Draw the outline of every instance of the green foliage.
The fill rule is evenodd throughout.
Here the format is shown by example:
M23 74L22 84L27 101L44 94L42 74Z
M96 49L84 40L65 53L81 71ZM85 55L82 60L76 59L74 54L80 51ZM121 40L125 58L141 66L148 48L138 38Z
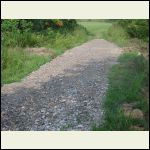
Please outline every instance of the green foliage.
M21 48L7 48L2 47L1 54L2 57L1 62L1 71L2 69L1 78L1 82L2 84L6 83L10 83L16 81L18 81L31 72L36 69L41 65L47 62L47 61L51 59L47 56L44 56L32 55L28 53Z
M34 33L32 34L28 32L26 32L20 33L20 31L15 31L11 32L7 32L3 33L2 40L2 45L8 47L17 47L15 46L22 47L33 46L37 46L38 44L38 40L35 34Z
M1 22L1 26L2 32L12 32L19 31L17 32L21 31L23 32L27 32L31 31L32 26L33 26L32 22L28 21L24 19L15 19L9 20L11 19L5 19L7 20L2 20Z
M31 34L32 27L33 25L32 23L25 20L21 20L15 19L17 20L2 20L2 22L1 27L2 25L1 37L2 45L8 47L15 47L17 46L22 47L31 46L35 46L37 42L36 37L34 34Z
M68 19L64 20L56 19L45 19L29 20L25 19L19 20L20 19L12 20L8 20L10 19L6 20L2 20L1 23L2 29L1 33L2 45L8 47L17 47L15 46L22 47L33 46L38 46L43 43L44 40L45 42L45 39L49 39L50 41L54 41L54 38L58 37L57 35L61 36L65 35L69 32L70 35L72 31L73 32L75 31L78 26L75 20ZM42 36L44 35L45 37Z
M78 24L79 24L85 27L89 33L90 34L94 37L91 38L104 38L104 33L108 31L107 30L112 26L112 23L106 22L104 22L99 20L95 21L97 20L92 21L94 20L90 21L86 21L78 20Z
M142 109L145 114L148 113L148 106L144 99L141 95L141 88L145 86L145 85L148 81L148 62L142 55L138 55L138 53L136 52L128 52L130 53L125 53L120 56L118 60L120 64L113 66L111 71L109 75L109 86L106 95L104 103L105 113L105 123L101 126L98 127L94 126L93 130L111 130L116 131L121 130L125 131L130 130L131 125L138 125L144 127L146 131L148 128L148 123L146 119L146 118L140 120L128 118L124 116L121 108L122 104L126 102L129 103L134 102L136 103L136 107Z
M2 25L1 38L2 43L1 47L2 49L1 53L2 57L1 61L2 81L3 84L8 83L14 82L19 80L35 69L37 69L39 66L53 58L61 54L67 49L73 47L82 43L88 40L88 35L85 28L82 27L78 25L76 25L76 21L70 20L61 20L57 19L53 20L40 20L42 19L36 20L26 20L22 19L24 20L2 20L1 25ZM31 55L24 50L25 47L46 47L52 49L49 53L50 57L46 56ZM50 24L44 24L48 22L47 21L51 23L48 27L46 26ZM58 26L56 28L56 22ZM54 27L51 27L53 23Z
M51 28L53 30L59 30L60 32L73 31L77 25L76 20L72 19L37 19L35 20L30 20L28 21L32 22L33 26L32 29L33 31L37 31L39 32L49 29L47 28Z
M119 20L118 23L120 25L124 28L131 37L136 38L142 39L144 40L148 40L149 36L149 20L145 20L137 19L139 20L134 19L136 20Z
M123 29L124 28L116 24L114 24L107 30L109 31L105 32L103 37L105 37L103 38L109 41L113 42L120 46L124 46L128 44L129 40L129 37L125 30Z
M85 29L81 27L77 27L74 29L75 30L71 32L71 35L70 33L62 34L59 32L54 32L53 30L49 32L48 33L48 38L49 40L51 35L53 38L47 42L45 43L48 43L44 46L49 47L56 49L56 52L60 51L63 52L63 51L72 47L80 44L88 40L89 38L87 34Z

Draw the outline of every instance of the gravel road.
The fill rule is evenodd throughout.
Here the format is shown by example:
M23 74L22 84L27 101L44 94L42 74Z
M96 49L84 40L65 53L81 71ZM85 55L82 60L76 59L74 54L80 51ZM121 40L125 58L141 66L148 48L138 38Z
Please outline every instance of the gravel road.
M102 107L103 99L108 85L107 82L107 74L111 66L115 63L118 56L122 50L114 44L109 42L102 39L94 39L74 48L67 51L62 55L43 65L37 70L33 72L25 78L20 81L22 82L17 82L5 85L1 89L1 130L6 131L10 130L13 131L49 131L72 130L87 131L91 130L91 126L94 124L99 124L103 123L104 111Z

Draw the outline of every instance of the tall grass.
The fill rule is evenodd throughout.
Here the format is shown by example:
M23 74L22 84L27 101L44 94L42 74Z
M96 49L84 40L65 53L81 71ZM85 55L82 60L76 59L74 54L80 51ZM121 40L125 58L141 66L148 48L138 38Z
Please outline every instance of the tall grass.
M117 45L122 47L123 46L127 45L129 42L129 36L124 29L120 26L116 24L115 24L109 28L108 31L103 34L104 39L105 39L112 42L116 43Z
M20 48L8 48L4 47L6 48L2 48L1 53L2 57L1 62L1 70L2 68L1 75L1 84L12 83L10 82L18 81L31 72L36 69L41 65L45 63L50 60L50 57L48 56L41 56L30 54L24 51L24 49Z
M78 21L78 23L85 27L89 33L94 38L101 38L115 43L119 46L124 46L128 44L129 42L129 36L125 30L115 22L114 23L110 22L100 22L96 21L90 22L86 21L82 22L84 21Z
M61 54L68 49L78 45L88 40L89 39L89 35L87 33L86 29L80 26L78 26L71 32L70 32L62 34L62 33L50 30L50 29L45 32L40 32L36 33L28 32L20 33L22 32L6 32L2 34L1 57L2 55L1 64L1 72L2 77L1 84L4 84L13 82L18 81L27 75L31 72L36 69L41 65ZM25 50L26 47L43 47L50 48L49 56L42 56L30 54L26 51Z
M39 44L39 39L38 39L36 34L35 33L23 32L25 33L15 32L5 32L7 33L2 33L2 45L6 47L17 47L15 46L20 47L34 46L38 46Z
M102 126L96 127L96 126L92 129L95 130L112 130L114 131L121 130L125 131L130 130L132 125L136 125L142 127L146 130L148 130L148 122L146 114L150 113L149 112L149 109L146 101L141 93L142 87L143 87L147 84L148 80L148 61L142 56L137 55L137 52L131 52L129 53L125 53L120 56L118 60L119 64L113 66L111 71L108 77L109 79L109 85L104 102L105 114L105 122ZM134 119L126 117L124 115L122 111L122 104L126 102L130 103L134 102L136 104L135 107L140 109L144 112L145 116L143 119Z

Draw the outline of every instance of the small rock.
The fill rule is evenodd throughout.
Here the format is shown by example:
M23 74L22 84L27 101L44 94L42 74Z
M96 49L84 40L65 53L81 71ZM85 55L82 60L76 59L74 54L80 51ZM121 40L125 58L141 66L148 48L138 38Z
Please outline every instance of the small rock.
M49 115L49 112L47 112L46 115Z
M3 117L6 113L5 112L1 112L1 117Z
M138 119L143 119L144 115L142 111L139 109L134 109L131 113L131 118Z
M44 107L42 110L41 108L41 113L45 113L46 111L46 109Z
M46 117L43 115L42 118L43 119Z
M24 116L25 114L26 113L22 112L19 114Z
M22 106L21 109L24 110L25 108L25 106Z
M133 109L134 105L133 103L124 103L122 106L123 111L125 116L128 117L130 117L131 113Z
M38 119L36 119L35 122L35 124L38 124L40 120Z

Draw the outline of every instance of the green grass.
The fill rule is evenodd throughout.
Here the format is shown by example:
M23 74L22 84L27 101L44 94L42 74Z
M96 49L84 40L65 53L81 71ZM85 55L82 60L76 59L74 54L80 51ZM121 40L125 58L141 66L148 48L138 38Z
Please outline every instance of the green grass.
M83 43L90 39L90 37L84 27L78 26L75 30L71 32L66 34L62 34L58 32L55 32L51 30L47 30L47 32L45 33L16 33L4 33L2 37L2 44L1 49L2 47L1 56L2 56L1 63L2 68L1 69L1 84L11 83L17 81L19 81L30 73L34 70L38 69L41 65L60 55L66 51L66 50ZM32 55L24 51L25 46L26 47L43 47L50 48L51 50L49 54L49 56L46 56Z
M79 24L85 27L91 35L95 38L103 38L104 33L108 31L107 30L112 26L112 23L106 22L97 22L95 21L91 22L93 21L87 22L89 21L84 22L78 21L78 25Z
M41 65L52 59L65 52L66 50L79 45L93 38L99 38L103 36L104 32L106 32L108 29L112 24L111 23L99 22L78 22L79 26L76 27L74 31L68 33L62 34L53 30L49 29L44 33L29 33L23 32L25 33L13 32L7 32L2 34L2 52L1 50L2 58L2 62L1 60L2 68L1 73L2 77L1 84L11 83L17 81L21 80L22 78L26 76ZM49 57L33 55L28 54L27 52L25 53L23 49L26 47L43 47L50 48L51 50L50 55Z
M120 26L119 25L108 22L97 22L95 21L91 22L93 21L88 22L88 21L83 22L81 21L80 23L80 21L77 23L85 27L89 33L94 38L101 38L106 40L109 41L116 43L119 46L124 46L128 44L129 42L129 37L125 30Z
M149 86L147 85L148 79L148 63L143 56L139 55L137 55L137 52L128 52L130 53L125 53L120 56L118 60L119 64L113 66L111 71L108 77L109 79L109 85L104 102L105 116L105 123L101 126L93 127L93 130L121 131L125 131L130 130L131 125L137 125L145 128L145 130L148 130L148 123L147 116L145 115L145 118L141 120L133 119L125 117L123 113L121 108L122 104L126 102L128 103L135 102L136 104L136 108L137 108L141 109L144 113L145 114L149 114L149 110L148 105L144 98L144 97L141 93L141 91L142 87Z
M109 31L106 31L103 35L104 39L105 39L112 42L116 43L117 45L123 47L121 46L125 46L129 44L129 37L125 30L120 26L116 24L114 24L107 30Z
M59 33L56 33L56 34L53 40L51 41L48 39L44 46L49 48L53 48L55 53L58 55L62 54L64 51L71 48L81 44L89 40L90 38L90 37L87 32L84 28L79 26L80 27L78 27L72 32L64 35Z
M2 48L1 54L2 56L1 62L2 61L1 65L2 69L1 76L1 84L12 83L10 82L18 81L34 70L38 69L40 65L44 64L45 63L50 60L50 57L48 56L43 56L33 55L26 52L21 48Z

